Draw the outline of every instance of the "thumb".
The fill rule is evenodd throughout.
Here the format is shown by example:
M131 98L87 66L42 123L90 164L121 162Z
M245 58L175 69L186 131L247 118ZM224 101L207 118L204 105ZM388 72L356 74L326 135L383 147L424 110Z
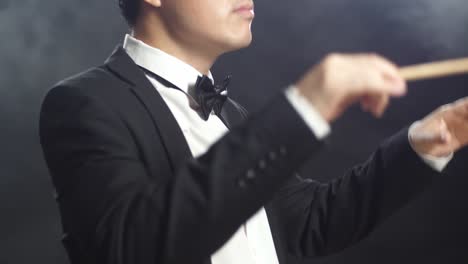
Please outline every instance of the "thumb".
M442 118L440 122L440 139L441 143L446 143L450 141L451 141L451 134L444 119Z

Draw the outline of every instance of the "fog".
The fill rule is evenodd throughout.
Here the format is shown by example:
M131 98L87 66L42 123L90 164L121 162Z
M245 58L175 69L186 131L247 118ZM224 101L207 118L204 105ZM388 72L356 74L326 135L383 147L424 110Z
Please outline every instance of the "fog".
M0 0L0 100L1 142L0 205L0 263L68 263L59 241L61 232L58 213L53 196L53 190L38 142L38 114L43 97L53 84L62 79L103 62L128 30L119 13L116 0L97 1L85 0L28 0L16 1ZM257 0L256 5L256 19L253 26L254 40L249 48L222 57L212 70L217 78L229 73L234 75L230 93L251 111L256 111L276 93L294 81L305 71L330 52L377 52L401 65L468 56L468 0L395 0L391 1L377 0L334 1L318 0L275 1ZM466 175L468 161L466 151L457 155L448 169L424 194L396 215L362 243L335 256L296 263L432 263L460 263L467 260L468 235L465 191L468 186ZM468 95L468 76L457 76L410 84L408 97L393 101L386 115L378 121L355 107L334 124L330 147L319 157L309 162L302 170L302 175L326 181L338 176L351 166L364 160L382 140L443 104Z

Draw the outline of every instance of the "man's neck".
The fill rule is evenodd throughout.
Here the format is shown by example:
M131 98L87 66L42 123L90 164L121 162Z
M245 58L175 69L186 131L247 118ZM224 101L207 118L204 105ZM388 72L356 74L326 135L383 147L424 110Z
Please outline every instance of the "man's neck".
M170 35L165 32L157 32L146 30L144 28L134 28L132 31L132 36L137 39L142 41L148 45L159 49L181 60L190 65L201 73L207 75L218 56L211 54L206 54L206 52L201 51L177 41L171 38Z

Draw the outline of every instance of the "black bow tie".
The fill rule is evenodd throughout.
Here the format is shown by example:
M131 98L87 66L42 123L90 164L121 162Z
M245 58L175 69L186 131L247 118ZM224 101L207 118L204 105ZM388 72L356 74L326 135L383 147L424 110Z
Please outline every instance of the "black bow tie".
M201 77L198 77L197 81L195 85L194 94L194 98L197 102L200 108L200 115L205 121L208 120L209 116L212 111L218 116L221 112L223 106L227 99L227 87L229 84L231 79L231 75L227 76L221 85L213 85L213 84L210 78L205 75Z

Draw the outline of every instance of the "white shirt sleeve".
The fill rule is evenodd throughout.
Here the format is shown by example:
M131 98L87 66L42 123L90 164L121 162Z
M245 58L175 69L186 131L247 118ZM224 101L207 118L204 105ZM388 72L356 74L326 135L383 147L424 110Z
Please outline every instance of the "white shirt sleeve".
M299 92L298 88L291 84L285 91L286 98L319 140L323 139L329 135L331 131L330 125L313 106L313 105L309 103L305 97ZM442 172L443 170L453 158L453 153L446 157L435 157L428 155L421 154L416 152L414 148L411 144L410 136L413 132L413 128L416 123L414 123L410 128L408 134L408 139L412 148L425 163L432 168L438 172Z
M331 129L329 124L313 106L313 105L309 103L305 97L299 92L298 88L291 84L285 91L285 95L288 100L293 107L312 131L319 140L323 139L330 134Z

